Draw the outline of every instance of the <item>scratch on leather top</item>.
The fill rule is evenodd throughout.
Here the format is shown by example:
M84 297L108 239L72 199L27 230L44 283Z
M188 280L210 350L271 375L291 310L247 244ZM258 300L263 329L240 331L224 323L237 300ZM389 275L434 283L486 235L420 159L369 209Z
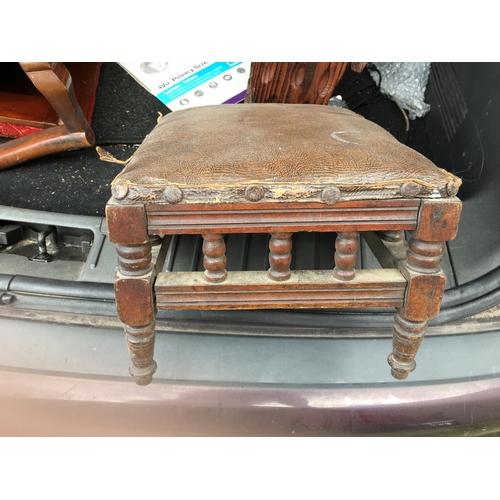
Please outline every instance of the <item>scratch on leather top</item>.
M163 189L172 185L181 190L181 197L175 202L196 203L238 201L245 198L244 189L252 184L262 187L262 197L267 201L320 199L322 189L329 186L338 187L342 199L401 197L444 197L455 194L461 183L460 179L435 165L421 154L403 145L381 127L346 109L315 105L269 104L240 104L198 107L174 112L166 115L146 138L129 163L113 182L113 188L119 187L121 195L116 197L124 202L141 199L162 202Z

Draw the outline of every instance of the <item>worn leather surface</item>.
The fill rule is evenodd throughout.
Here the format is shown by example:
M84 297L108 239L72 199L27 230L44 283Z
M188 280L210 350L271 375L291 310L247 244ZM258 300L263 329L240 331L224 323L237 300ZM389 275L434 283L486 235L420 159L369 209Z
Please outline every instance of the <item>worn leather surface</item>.
M112 186L114 197L124 203L140 200L157 203L220 203L246 201L325 201L324 188L329 187L339 192L339 200L414 197L445 197L455 194L461 183L460 179L439 168L419 153L403 145L384 129L349 110L317 105L271 104L242 104L198 107L174 112L166 115L146 138L129 163L114 181ZM248 186L256 187L258 195L249 198ZM166 188L170 188L170 196L164 194Z

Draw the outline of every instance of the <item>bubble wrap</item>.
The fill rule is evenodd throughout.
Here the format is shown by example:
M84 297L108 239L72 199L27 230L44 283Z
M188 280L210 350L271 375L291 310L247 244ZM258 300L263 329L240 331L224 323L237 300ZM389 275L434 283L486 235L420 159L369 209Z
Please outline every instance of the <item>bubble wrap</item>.
M423 117L430 109L430 105L424 102L424 95L430 71L430 63L420 62L393 62L391 63L373 63L381 73L382 81L380 89L383 94L389 97L397 103L404 109L408 111L409 118L413 120L417 117ZM370 70L370 74L377 84L379 83L379 76L377 72Z

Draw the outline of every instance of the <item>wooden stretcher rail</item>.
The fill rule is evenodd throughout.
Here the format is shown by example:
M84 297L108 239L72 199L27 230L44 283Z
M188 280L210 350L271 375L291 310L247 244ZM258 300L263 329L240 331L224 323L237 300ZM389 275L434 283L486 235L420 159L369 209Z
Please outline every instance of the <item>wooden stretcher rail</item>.
M266 271L242 271L228 272L226 280L220 283L210 283L205 280L202 272L160 273L155 283L156 301L158 309L251 309L296 308L363 307L402 307L407 282L397 269L358 270L354 279L348 282L336 279L331 270L303 270L293 271L288 281L272 281Z
M352 201L349 206L329 207L324 206L302 207L277 206L241 210L206 209L202 206L198 211L194 207L176 206L174 211L170 206L151 205L146 207L149 234L199 234L202 228L203 232L236 233L249 233L282 231L287 232L296 232L302 230L328 232L348 231L411 230L416 228L419 205L419 200L410 200L410 203L403 204L400 200L391 200L400 203L379 202L379 206L363 206Z

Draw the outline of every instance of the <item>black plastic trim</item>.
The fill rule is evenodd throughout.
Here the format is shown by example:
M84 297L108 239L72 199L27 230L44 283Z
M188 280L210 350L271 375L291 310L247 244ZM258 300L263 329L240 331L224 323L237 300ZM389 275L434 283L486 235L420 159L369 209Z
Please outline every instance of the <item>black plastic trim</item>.
M106 283L87 282L60 280L48 278L21 276L12 276L0 274L0 287L2 283L8 283L7 287L4 291L8 291L12 293L31 294L44 295L53 297L70 298L97 300L109 300L114 302L114 294L113 285Z
M54 279L0 274L0 292L8 292L14 295L17 300L13 302L13 306L25 309L47 310L80 314L98 314L110 316L116 315L113 285L108 283L82 282L73 282ZM465 318L488 309L500 303L500 267L486 275L467 284L445 291L442 309L438 317L431 321L431 325L440 325ZM296 326L300 325L331 328L333 321L337 327L350 326L354 328L368 328L373 329L389 327L393 320L393 312L386 310L348 310L344 309L325 314L308 311L280 311L280 325L286 324ZM208 311L203 313L205 321L220 321L226 316L231 317L231 321L242 324L250 323L246 314L236 317L235 312ZM271 316L275 316L276 311L260 311L258 323L272 325ZM190 319L192 315L178 312L173 315L169 312L159 311L159 319L183 318ZM255 314L250 322L255 324Z

